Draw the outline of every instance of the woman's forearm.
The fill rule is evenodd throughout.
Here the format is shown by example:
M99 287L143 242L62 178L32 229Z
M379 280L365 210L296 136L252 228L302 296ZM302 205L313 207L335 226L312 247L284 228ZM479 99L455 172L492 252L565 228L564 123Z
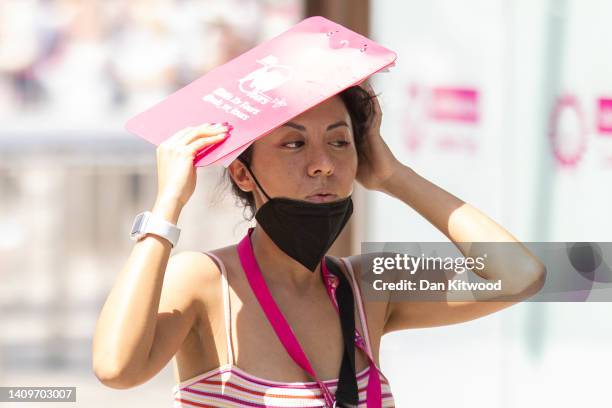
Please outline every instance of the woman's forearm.
M121 373L142 367L147 361L153 341L164 275L172 248L170 243L165 239L152 234L147 234L136 242L125 265L120 272L103 306L96 325L93 343L93 366L97 377L111 381L121 377ZM162 217L176 225L182 207L178 201L158 199L151 212Z
M401 164L384 185L384 192L402 201L414 209L451 240L464 256L480 256L474 252L471 243L476 242L490 243L495 242L507 242L516 244L495 247L489 243L486 248L491 250L487 257L486 267L477 274L487 280L502 279L509 292L515 293L530 286L534 281L542 278L544 266L534 255L511 234L493 220L479 210L422 177L411 168Z

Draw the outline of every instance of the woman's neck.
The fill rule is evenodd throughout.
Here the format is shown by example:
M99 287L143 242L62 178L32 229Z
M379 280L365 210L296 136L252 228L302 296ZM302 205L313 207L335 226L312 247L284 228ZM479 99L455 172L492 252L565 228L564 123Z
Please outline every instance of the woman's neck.
M251 236L251 242L257 263L266 281L274 285L293 288L300 293L305 293L322 286L321 271L321 264L319 263L314 272L311 271L281 250L270 238L261 227L256 226Z

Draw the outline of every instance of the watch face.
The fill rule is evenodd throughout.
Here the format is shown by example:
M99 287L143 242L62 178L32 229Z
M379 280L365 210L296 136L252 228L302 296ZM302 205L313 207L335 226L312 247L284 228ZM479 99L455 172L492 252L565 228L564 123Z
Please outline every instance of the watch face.
M131 235L133 236L137 233L141 231L141 227L144 219L144 216L141 214L139 214L135 220L133 226L132 225Z

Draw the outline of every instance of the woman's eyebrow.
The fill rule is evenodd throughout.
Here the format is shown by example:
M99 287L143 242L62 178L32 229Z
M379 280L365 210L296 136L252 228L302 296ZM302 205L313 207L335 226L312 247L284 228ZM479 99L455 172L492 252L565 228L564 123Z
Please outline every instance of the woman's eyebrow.
M306 129L305 127L296 123L292 122L287 122L282 125L283 126L287 126L301 131L305 131ZM327 127L327 131L328 131L340 126L344 126L348 127L348 125L343 119L339 121L332 124Z
M337 122L328 126L327 128L327 132L328 131L340 126L344 126L348 127L348 124L343 120L341 120Z

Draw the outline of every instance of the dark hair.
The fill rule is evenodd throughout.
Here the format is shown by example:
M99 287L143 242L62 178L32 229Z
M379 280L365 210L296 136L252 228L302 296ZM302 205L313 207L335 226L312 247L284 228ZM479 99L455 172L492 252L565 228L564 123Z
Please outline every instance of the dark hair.
M370 95L365 89L358 85L356 85L346 89L338 94L344 103L350 117L358 160L360 159L363 140L366 131L375 112L375 105L373 99L378 95ZM256 211L255 202L252 192L248 191L244 191L239 188L231 177L227 168L224 168L221 181L231 184L232 192L236 199L236 202L243 207L243 214L245 220L252 220ZM252 159L253 143L237 157L250 165ZM244 213L247 209L251 212L247 217Z

